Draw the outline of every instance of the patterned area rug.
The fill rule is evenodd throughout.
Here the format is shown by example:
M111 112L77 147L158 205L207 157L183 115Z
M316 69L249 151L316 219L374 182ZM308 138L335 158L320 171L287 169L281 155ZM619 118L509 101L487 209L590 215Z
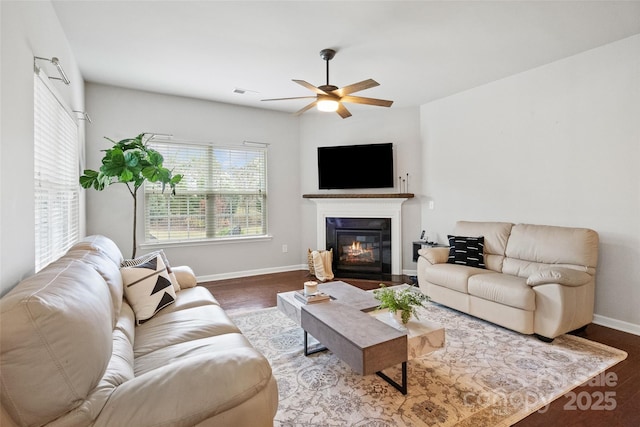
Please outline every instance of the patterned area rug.
M305 357L303 353L303 330L275 308L231 315L234 321L256 348L268 358L278 383L280 403L274 424L280 426L370 426L378 427L409 426L509 426L626 358L623 351L571 335L560 336L549 345L534 337L522 335L433 303L429 303L418 313L425 318L445 326L446 340L444 348L408 362L408 394L404 396L376 375L361 376L353 372L350 367L328 351ZM388 375L399 380L401 374L398 366L384 371Z

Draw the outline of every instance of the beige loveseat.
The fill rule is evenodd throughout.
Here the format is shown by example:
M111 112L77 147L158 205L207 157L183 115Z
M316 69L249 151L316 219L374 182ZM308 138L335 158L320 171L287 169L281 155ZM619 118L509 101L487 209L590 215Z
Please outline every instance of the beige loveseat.
M483 255L485 268L463 265L460 259L475 250L472 239L450 239L460 251L449 260L450 248L424 248L419 251L418 266L418 282L421 290L436 302L525 334L535 334L544 339L551 339L589 324L593 319L595 275L598 253L598 234L591 229L497 222L476 222L458 221L451 235L462 237L483 237L484 242ZM476 257L472 257L470 264L477 263ZM465 242L469 244L469 251L464 246Z
M123 296L123 281L119 267L122 260L122 253L111 240L101 236L91 236L76 245L64 256L35 275L21 282L0 300L0 344L1 426L136 426L272 426L278 403L277 386L268 362L262 354L255 350L205 288L197 286L178 291L174 302L159 311L145 323L137 325L132 307ZM195 277L186 269L178 269L176 275L182 285L195 285Z

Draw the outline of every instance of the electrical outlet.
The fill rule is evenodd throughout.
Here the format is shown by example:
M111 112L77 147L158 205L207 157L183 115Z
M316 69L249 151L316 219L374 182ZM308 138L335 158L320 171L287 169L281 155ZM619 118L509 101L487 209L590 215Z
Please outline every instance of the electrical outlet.
M288 251L288 246L285 244L283 244L282 247L282 251L283 253L287 253Z
M428 209L433 210L434 208L434 201L432 200L431 199L428 203Z

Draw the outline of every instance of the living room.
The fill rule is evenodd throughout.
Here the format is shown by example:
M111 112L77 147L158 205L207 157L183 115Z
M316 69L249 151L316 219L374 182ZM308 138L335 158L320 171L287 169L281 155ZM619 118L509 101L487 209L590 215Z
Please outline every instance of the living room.
M358 109L350 119L311 113L296 117L288 113L96 83L84 79L54 5L49 2L2 2L2 134L0 183L2 190L0 225L0 281L2 295L34 272L34 220L32 195L33 179L33 56L58 56L73 84L60 90L68 105L92 115L93 124L81 122L86 167L96 168L107 145L103 137L122 139L143 132L167 133L186 140L255 141L269 143L269 238L257 241L191 246L170 246L164 249L173 265L190 264L201 282L303 269L308 248L316 248L316 205L301 195L318 192L315 153L318 146L393 141L397 171L410 174L409 191L417 196L403 204L402 269L406 275L416 274L410 245L425 229L429 239L443 243L457 220L502 221L593 228L600 236L594 323L640 335L640 264L635 262L640 244L640 170L640 131L636 118L640 116L639 31L636 18L635 31L610 43L592 46L581 52L426 102L416 106ZM104 192L87 191L82 194L82 234L104 234L113 239L128 257L131 243L130 202L125 189L115 187ZM362 78L375 77L375 70L364 70ZM315 57L320 72L323 64ZM299 77L284 75L283 80Z

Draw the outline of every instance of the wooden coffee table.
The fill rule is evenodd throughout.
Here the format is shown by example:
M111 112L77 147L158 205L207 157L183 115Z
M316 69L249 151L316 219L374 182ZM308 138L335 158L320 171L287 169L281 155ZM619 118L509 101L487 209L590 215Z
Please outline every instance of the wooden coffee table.
M330 301L304 305L295 298L292 292L280 293L277 297L279 309L299 324L304 329L304 351L306 355L329 349L362 376L375 373L404 394L407 394L407 361L419 351L409 344L409 331L396 328L378 319L377 313L371 313L379 304L371 292L367 292L343 282L338 281L319 285L319 290L332 296ZM444 331L440 326L429 324L434 327L425 327L417 334L429 336L426 342L435 343L431 350L435 349L438 342L444 343ZM398 364L402 365L401 383L396 382L381 371ZM324 346L311 351L308 346L308 333Z
M318 285L318 290L331 296L333 301L337 301L362 311L370 311L375 309L379 303L374 297L372 293L364 291L356 287L340 281L322 283ZM299 325L301 324L301 308L306 305L294 297L295 291L277 293L277 307L292 320Z

